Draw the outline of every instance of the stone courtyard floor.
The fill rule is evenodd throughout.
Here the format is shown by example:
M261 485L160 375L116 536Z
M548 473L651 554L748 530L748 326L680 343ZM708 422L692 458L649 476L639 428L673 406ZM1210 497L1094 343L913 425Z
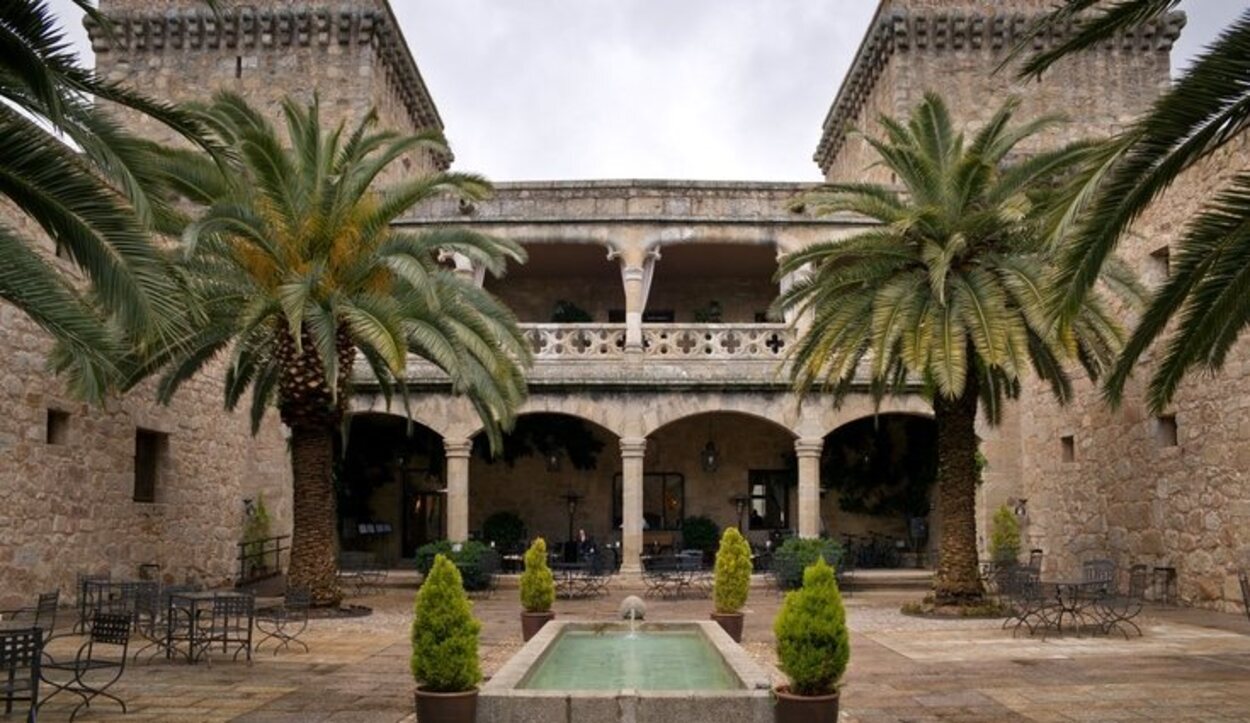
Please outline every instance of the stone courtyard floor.
M851 595L846 599L852 636L852 656L843 691L843 721L1250 721L1250 625L1244 617L1191 610L1147 610L1143 638L1104 637L1032 639L1000 630L996 620L933 621L900 615L900 603L918 597L917 591L871 591ZM414 585L398 583L379 594L350 600L375 609L368 618L313 621L305 638L312 653L258 654L251 666L220 657L209 666L159 661L132 666L114 689L130 704L130 714L123 716L106 700L78 717L85 721L238 721L276 723L315 721L414 721L407 636ZM483 622L482 653L484 673L490 675L521 646L516 590L501 589L490 599L474 601L476 613ZM774 674L770 624L781 600L769 590L753 589L744 639L747 650ZM623 590L593 601L556 601L560 618L612 620ZM648 601L649 620L707 619L707 600ZM42 710L41 721L64 721L75 698L63 693ZM54 655L74 650L74 637L53 641Z

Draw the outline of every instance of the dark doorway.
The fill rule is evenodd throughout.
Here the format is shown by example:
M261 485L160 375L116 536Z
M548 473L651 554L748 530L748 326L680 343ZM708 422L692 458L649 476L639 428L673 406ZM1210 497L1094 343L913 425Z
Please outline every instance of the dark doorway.
M794 470L749 470L748 490L749 500L748 506L749 530L784 530L790 528L788 513L790 506L790 490L796 483L796 476Z
M446 538L446 512L445 508L446 494L440 491L422 491L413 489L411 485L406 485L404 507L406 511L402 519L402 539L401 553L404 558L414 558L418 548L426 544Z
M365 413L353 415L345 449L336 477L341 546L346 550L370 552L388 563L402 558L411 559L419 546L445 537L445 497L443 477L444 453L441 437L431 430L397 415Z

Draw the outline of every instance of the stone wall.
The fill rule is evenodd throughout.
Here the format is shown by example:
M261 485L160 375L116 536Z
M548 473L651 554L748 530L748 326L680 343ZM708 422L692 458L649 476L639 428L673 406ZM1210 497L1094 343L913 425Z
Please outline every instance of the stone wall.
M144 384L124 397L111 399L100 409L72 399L61 382L46 371L46 356L53 342L17 308L0 302L0 410L0 582L0 609L27 604L36 593L59 588L64 596L72 596L76 572L110 572L117 578L134 579L141 564L158 563L166 581L196 580L215 585L228 582L236 570L237 542L241 541L245 499L263 497L273 520L273 535L290 532L289 472L284 440L274 419L253 439L246 414L227 414L222 407L222 368L213 368L185 386L169 407L154 403L154 384ZM168 435L165 452L159 465L154 503L134 501L136 430L140 428ZM0 216L23 233L42 239L38 228L4 204ZM63 426L49 439L49 410L63 414Z
M118 577L134 578L139 564L160 563L166 579L222 583L233 574L244 514L243 500L263 494L279 535L290 530L290 475L285 442L275 416L254 439L245 416L222 411L222 369L217 364L183 388L169 408L155 405L150 384L95 410L68 398L61 383L44 371L50 341L24 316L8 305L0 307L0 339L7 353L0 358L0 514L0 608L27 602L37 592L58 587L69 596L76 572L109 570ZM101 10L118 21L112 34L90 28L99 71L108 80L131 84L154 97L171 101L205 101L215 89L234 90L277 119L280 100L288 94L304 102L320 92L324 118L331 123L355 119L375 106L384 125L405 131L442 125L385 0L358 0L350 4L271 2L258 11L253 4L225 2L220 20L198 0L104 0ZM169 435L154 503L133 501L136 427ZM410 157L394 175L446 166L450 159L424 153ZM69 414L64 439L53 445L45 440L48 409ZM168 131L150 120L125 115L135 132L148 138L169 139ZM10 209L0 208L5 221L34 234Z
M1086 380L1081 382L1076 403L1060 409L1041 388L1031 387L1023 404L1023 464L1031 521L1026 531L1032 542L1048 551L1052 571L1069 573L1077 569L1082 560L1107 554L1125 566L1136 563L1178 568L1181 598L1196 605L1232 611L1238 608L1237 570L1250 568L1250 339L1244 338L1235 346L1221 372L1208 376L1197 370L1182 386L1166 413L1176 419L1177 443L1174 447L1145 403L1145 387L1156 356L1145 359L1127 389L1121 408L1110 409ZM1187 219L1217 192L1227 178L1250 164L1250 136L1243 134L1229 150L1215 155L1191 171L1148 210L1119 249L1127 261L1144 270L1157 264L1150 254L1165 246L1174 247ZM1063 436L1073 437L1074 459L1065 463L1061 448Z

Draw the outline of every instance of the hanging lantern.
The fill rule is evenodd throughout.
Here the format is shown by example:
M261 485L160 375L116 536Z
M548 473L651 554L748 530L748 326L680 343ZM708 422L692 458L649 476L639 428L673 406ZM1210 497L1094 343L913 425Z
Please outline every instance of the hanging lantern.
M702 468L705 472L711 473L716 471L719 465L719 454L713 442L709 440L699 455Z

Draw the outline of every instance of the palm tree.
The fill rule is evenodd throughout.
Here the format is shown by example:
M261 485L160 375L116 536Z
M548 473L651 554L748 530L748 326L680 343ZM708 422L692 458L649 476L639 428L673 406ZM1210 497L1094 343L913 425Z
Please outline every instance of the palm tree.
M433 172L379 190L375 181L408 153L446 150L439 132L403 136L376 129L376 114L370 112L355 127L323 129L318 104L283 103L284 135L237 95L219 94L201 115L228 157L224 164L192 151L165 151L164 181L197 210L182 232L186 257L179 268L196 301L194 331L135 369L133 379L164 368L158 391L163 401L214 359L225 359L225 404L233 410L249 389L254 429L272 404L290 431L294 525L289 575L292 585L307 586L320 604L337 602L335 496L332 479L336 434L340 429L356 363L361 359L388 397L396 390L407 398L404 376L408 353L432 362L448 373L453 391L467 395L495 441L525 394L522 370L530 356L510 311L439 261L443 253L460 253L499 274L508 259L523 260L523 250L509 242L453 229L416 233L391 227L391 222L414 205L443 193L481 199L489 188L481 177Z
M0 4L0 195L54 243L58 252L91 282L87 288L66 276L49 259L38 236L12 223L0 221L0 298L15 305L61 343L52 363L67 374L71 388L87 398L99 399L117 380L116 360L128 340L138 344L167 333L178 321L177 294L162 255L149 241L148 225L165 210L152 194L146 142L129 135L98 105L103 101L156 118L194 142L204 143L198 127L187 114L99 78L79 65L44 0L15 0ZM107 31L109 22L84 0L73 2Z
M819 214L851 212L880 223L847 239L819 243L785 257L778 274L799 274L801 279L776 302L781 309L809 315L813 324L796 345L791 368L792 383L801 394L816 385L839 398L864 385L875 396L921 392L931 397L937 429L938 507L943 523L939 566L933 583L937 604L968 604L981 600L975 518L978 438L975 429L979 404L990 424L998 423L1005 400L1018 397L1022 378L1031 372L1047 382L1061 401L1072 395L1064 363L1075 358L1093 378L1102 373L1120 346L1122 332L1106 302L1094 295L1086 298L1070 330L1059 336L1046 316L1044 279L1051 255L1037 222L1038 210L1051 181L1085 151L1082 144L1012 160L1017 145L1056 122L1052 117L1013 125L1017 101L1009 101L965 144L940 97L928 94L905 124L882 116L885 139L867 139L902 189L867 183L834 183L823 186L795 202ZM1130 298L1135 288L1130 277L1108 274L1108 280Z
M1136 219L1184 173L1242 135L1250 124L1250 9L1246 11L1195 59L1145 116L1092 151L1083 171L1074 179L1052 219L1049 232L1053 239L1070 239L1061 260L1053 305L1062 323L1072 320L1103 266ZM1171 276L1151 300L1106 382L1105 393L1114 404L1120 402L1126 382L1142 356L1177 319L1149 385L1148 402L1158 412L1169 403L1184 377L1197 366L1218 369L1250 320L1245 288L1250 278L1250 175L1243 171L1233 176L1186 224L1174 253ZM1066 42L1028 59L1021 75L1040 75L1066 55L1095 46L1123 30L1163 17L1177 8L1181 0L1119 0L1113 4L1093 0L1072 0L1036 24L1033 35L1044 36L1054 27L1075 23L1077 30ZM1031 37L1023 42L1017 55L1034 46Z

